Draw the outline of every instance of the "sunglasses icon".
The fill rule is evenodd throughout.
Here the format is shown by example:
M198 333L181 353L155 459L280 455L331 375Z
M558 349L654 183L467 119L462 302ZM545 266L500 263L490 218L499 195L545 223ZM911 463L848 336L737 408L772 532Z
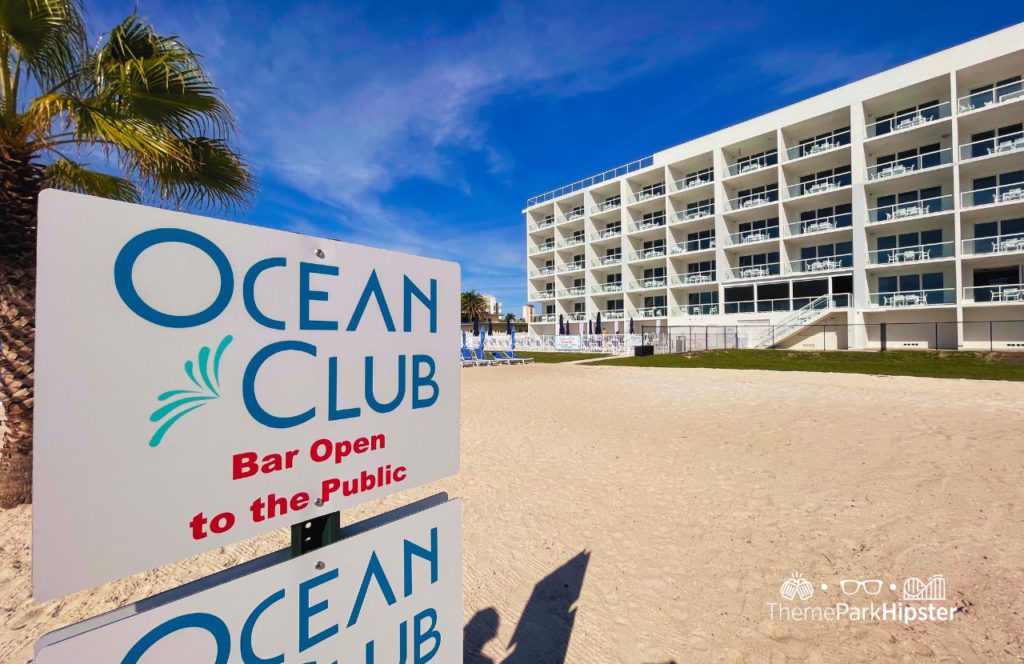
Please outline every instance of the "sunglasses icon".
M846 595L854 595L860 590L869 595L876 595L880 593L883 585L883 581L878 579L868 580L844 579L839 582L842 592Z

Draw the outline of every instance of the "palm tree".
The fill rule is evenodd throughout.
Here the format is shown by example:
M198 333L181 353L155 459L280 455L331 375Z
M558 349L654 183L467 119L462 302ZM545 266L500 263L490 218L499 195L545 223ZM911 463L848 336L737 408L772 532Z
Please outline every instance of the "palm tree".
M516 317L514 313L510 312L509 312L505 315L504 319L507 321L511 322L515 322L516 321Z
M97 46L89 49L79 0L0 0L0 289L0 507L26 502L30 498L35 268L35 233L37 198L41 188L52 187L126 201L170 204L177 208L208 209L243 205L253 191L250 169L228 142L235 132L235 120L221 94L201 66L199 57L176 37L160 35L133 14L113 28ZM91 170L85 160L98 157L104 167Z
M461 292L461 309L463 322L469 322L475 320L480 320L488 311L487 301L479 292L473 290Z

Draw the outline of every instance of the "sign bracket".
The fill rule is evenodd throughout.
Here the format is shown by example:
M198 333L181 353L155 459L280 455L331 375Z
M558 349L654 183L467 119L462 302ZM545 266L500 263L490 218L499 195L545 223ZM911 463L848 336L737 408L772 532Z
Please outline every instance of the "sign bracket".
M291 527L291 557L296 557L334 543L340 540L340 511L334 511L296 524Z

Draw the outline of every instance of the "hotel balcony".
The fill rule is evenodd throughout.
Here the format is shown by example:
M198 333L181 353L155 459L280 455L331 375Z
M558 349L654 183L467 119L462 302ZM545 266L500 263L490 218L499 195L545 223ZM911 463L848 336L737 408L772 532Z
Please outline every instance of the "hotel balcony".
M556 315L552 313L544 313L540 314L534 314L530 320L531 323L555 323L557 319Z
M728 165L726 178L729 178L756 173L776 166L778 162L778 155L777 151L773 151L759 157L749 160Z
M811 302L810 298L794 300L787 298L747 300L728 302L724 303L724 313L728 314L783 311L789 311L800 308Z
M622 263L622 257L620 253L608 256L603 256L596 259L597 266L601 267L605 267L619 265Z
M821 234L842 229L852 228L852 213L845 213L837 215L827 215L789 223L788 226L788 233L790 237Z
M533 232L541 230L552 227L555 223L553 216L552 218L548 218L533 224L528 227L529 232Z
M683 178L676 180L672 183L672 189L673 193L678 193L697 189L713 184L713 177L711 173L704 173L704 174Z
M664 318L667 317L668 309L666 306L657 306L653 307L645 307L636 309L633 318L641 320L648 319Z
M629 262L639 262L664 258L667 254L665 247L654 247L656 248L646 249L639 251L631 252L629 258Z
M745 247L771 241L779 238L779 230L778 226L765 228L748 230L730 234L728 237L728 243L730 247L743 246Z
M599 230L594 233L592 233L590 237L592 242L598 242L609 239L620 237L622 233L621 225L613 228Z
M660 183L643 191L632 194L629 195L630 204L640 203L657 199L665 195L665 188L664 183Z
M629 229L629 234L640 233L646 231L656 230L665 227L666 223L666 218L664 214L650 219L649 219L638 222L631 223Z
M729 269L728 274L731 280L761 278L780 275L780 263L776 262L772 263L734 267Z
M622 292L623 287L621 282L606 282L592 285L591 292L595 294L605 294L618 293Z
M586 320L586 312L569 312L565 314L566 319L570 322L581 322Z
M555 266L545 266L537 269L530 270L529 274L530 278L538 278L548 276L555 274Z
M584 213L581 209L577 211L571 212L562 217L561 218L558 223L560 224L565 223L582 220L584 219Z
M603 320L604 321L625 320L625 314L624 310L620 309L615 309L613 310L605 310L600 312Z
M704 252L713 251L716 246L716 241L714 237L709 237L696 240L688 240L680 242L672 246L670 253L672 257L681 256L687 256Z
M812 258L798 259L790 261L790 273L803 274L826 272L840 270L851 269L853 265L853 254L840 254L832 256L821 256Z
M685 223L697 221L705 219L709 219L714 217L714 205L706 205L690 210L680 212L675 215L675 223Z
M581 260L579 261L571 262L559 267L558 272L560 274L565 274L580 271L585 269L585 261Z
M960 145L960 161L967 161L1012 154L1024 151L1024 133L1016 132L1011 134L977 141Z
M581 246L585 244L586 240L584 236L579 236L560 241L558 244L558 249L566 249Z
M1024 233L1011 234L967 239L962 241L962 252L965 256L1001 256L1009 254L1018 254L1024 252Z
M793 161L823 154L841 149L849 146L851 137L850 130L846 131L829 136L818 141L814 141L795 146L787 149L786 154L787 162Z
M892 267L907 264L928 262L954 257L954 242L949 240L944 242L884 249L869 250L868 255L868 267Z
M988 90L972 94L958 98L958 108L961 115L1016 101L1024 100L1024 81L1019 80L1001 85Z
M728 199L728 203L726 211L728 213L755 209L776 204L778 200L778 190L770 190L768 191Z
M555 290L543 290L534 294L534 296L530 299L539 301L544 300L553 299L555 296Z
M621 198L617 196L613 199L591 206L591 214L600 214L621 208Z
M852 177L850 173L840 173L842 174L831 175L811 181L797 183L788 187L787 194L789 200L821 194L851 186L852 182Z
M655 289L664 288L667 286L667 277L652 277L630 282L629 290L634 291Z
M719 305L716 303L707 303L707 304L679 306L674 309L674 314L678 316L690 316L715 315L719 313Z
M559 291L557 296L560 298L568 298L581 297L586 294L586 290L585 286L574 286Z
M670 280L671 287L694 287L707 285L715 282L716 274L714 270L690 272L680 275L674 275Z
M867 168L867 178L868 182L893 179L919 172L950 165L952 161L952 151L949 147L940 150L921 154L915 157L898 159L897 161L871 166Z
M968 208L1024 202L1024 183L1013 183L984 189L963 192L961 203L963 208Z
M945 195L872 208L868 210L868 224L909 220L946 212L953 210L953 200L951 195Z
M549 242L539 245L535 247L531 248L529 253L531 256L553 251L555 247L554 241L549 241Z
M966 287L963 290L962 304L967 305L1024 304L1024 284L1006 284Z
M948 305L954 305L956 300L954 288L944 288L940 289L931 289L904 291L876 292L869 293L870 306L880 308L898 309Z
M869 140L873 138L909 131L951 117L951 106L949 102L943 102L937 105L917 109L898 114L893 117L875 122L867 126L866 136Z

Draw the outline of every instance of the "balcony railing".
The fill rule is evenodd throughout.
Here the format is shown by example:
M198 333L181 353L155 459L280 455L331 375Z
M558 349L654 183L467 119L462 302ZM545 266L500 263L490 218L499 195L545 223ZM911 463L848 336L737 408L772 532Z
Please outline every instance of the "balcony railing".
M671 249L671 254L674 256L710 250L716 248L716 241L714 237L708 237L695 240L689 240L677 243Z
M667 317L668 308L665 306L657 306L653 307L647 307L636 309L634 318L641 319L660 318Z
M530 255L534 255L554 250L555 245L553 241L551 241L534 247L530 251Z
M559 273L567 273L582 270L585 268L585 261L577 261L568 263L564 265L559 268Z
M814 142L806 143L786 149L787 160L792 160L823 153L838 149L846 146L850 144L850 132L848 130L830 136Z
M591 292L596 294L617 293L622 291L622 282L608 282L595 284L591 288Z
M719 305L716 303L706 303L708 304L690 305L677 307L675 310L675 315L686 316L714 315L719 313Z
M879 121L867 126L867 138L872 138L890 133L908 130L926 124L950 117L951 113L951 106L948 101L937 105L905 112L888 119Z
M555 290L544 290L536 293L532 299L537 300L542 300L551 299L555 297Z
M842 214L825 216L789 223L789 232L791 236L829 231L841 228L852 227L852 213L846 213Z
M841 173L816 179L812 181L801 182L788 187L788 195L789 199L823 193L849 186L852 184L852 178L850 173Z
M536 314L532 316L532 317L530 322L537 323L552 323L556 322L556 314Z
M677 213L675 218L679 222L687 222L709 217L714 215L714 205L707 205Z
M621 254L613 254L599 257L598 262L601 266L609 266L621 264L622 258Z
M963 253L967 255L1010 253L1024 251L1024 232L996 236L972 238L963 240Z
M566 314L566 319L570 322L581 322L586 320L586 316L585 312L570 312Z
M1020 131L1010 134L993 138L985 139L961 145L960 150L960 159L963 161L1002 154L1008 154L1024 150L1024 135Z
M729 177L750 173L773 167L778 163L778 152L771 152L756 158L733 164L727 165L727 172Z
M778 226L748 230L735 233L729 235L729 241L730 245L745 245L774 239L779 237L779 230Z
M676 286L690 286L713 283L716 278L716 274L714 270L690 272L680 275L676 275L671 278L670 283Z
M924 153L914 157L900 159L894 162L873 165L867 169L867 181L874 181L899 177L920 171L944 166L952 163L952 152L950 148Z
M581 237L575 237L560 241L557 246L561 249L569 248L579 246L585 244L586 241L584 237L580 236Z
M558 296L562 298L567 297L576 297L585 295L586 291L585 286L575 286L559 291Z
M1013 183L989 188L970 191L962 193L962 208L994 204L1024 201L1024 183Z
M625 318L625 314L624 310L620 309L613 310L606 310L601 312L602 318L605 320L622 320Z
M954 256L954 241L943 242L884 249L869 250L868 263L872 265L895 265L904 263L934 260Z
M674 181L673 185L676 192L680 192L700 187L709 184L713 182L713 177L711 173L705 173L698 175L690 176Z
M1006 284L966 287L964 289L964 301L978 303L1024 303L1024 284Z
M591 235L591 239L594 241L617 237L621 236L622 230L620 226L616 226L616 227L599 230Z
M666 249L663 247L658 247L654 248L648 249L630 253L630 262L650 259L663 258L666 254Z
M806 298L793 300L789 298L779 298L775 299L747 300L728 302L724 303L724 312L728 314L761 312L788 311L801 308L810 302L812 298Z
M729 211L735 211L754 208L777 202L778 200L778 190L769 191L737 197L729 200Z
M630 232L632 233L655 229L664 227L666 222L665 216L663 215L657 217L630 224Z
M935 197L876 207L868 209L868 223L877 223L910 219L951 210L953 209L952 195L944 195Z
M546 266L530 271L530 277L540 277L552 275L555 273L555 266Z
M869 294L870 304L875 307L908 308L949 304L955 304L955 292L953 288L910 290L882 292L873 292Z
M971 94L958 99L959 112L964 113L1024 98L1024 81L1015 81L981 92Z
M853 264L853 258L852 254L840 254L832 256L822 256L811 258L799 259L790 261L790 270L795 273L811 273L845 269L851 268Z
M730 269L730 274L733 279L744 279L766 277L780 274L780 264L777 262L771 263L734 267Z
M665 191L664 182L648 190L642 191L631 195L631 202L638 203L655 199L664 195Z
M555 223L554 218L542 220L531 225L528 230L532 232L552 227Z
M559 223L565 223L584 219L584 213L581 209L580 211L571 212L567 214L563 217Z
M592 214L596 214L617 209L621 207L621 199L614 199L616 200L606 201L592 206L591 210Z
M630 290L637 290L663 288L667 286L667 277L652 277L630 282Z

